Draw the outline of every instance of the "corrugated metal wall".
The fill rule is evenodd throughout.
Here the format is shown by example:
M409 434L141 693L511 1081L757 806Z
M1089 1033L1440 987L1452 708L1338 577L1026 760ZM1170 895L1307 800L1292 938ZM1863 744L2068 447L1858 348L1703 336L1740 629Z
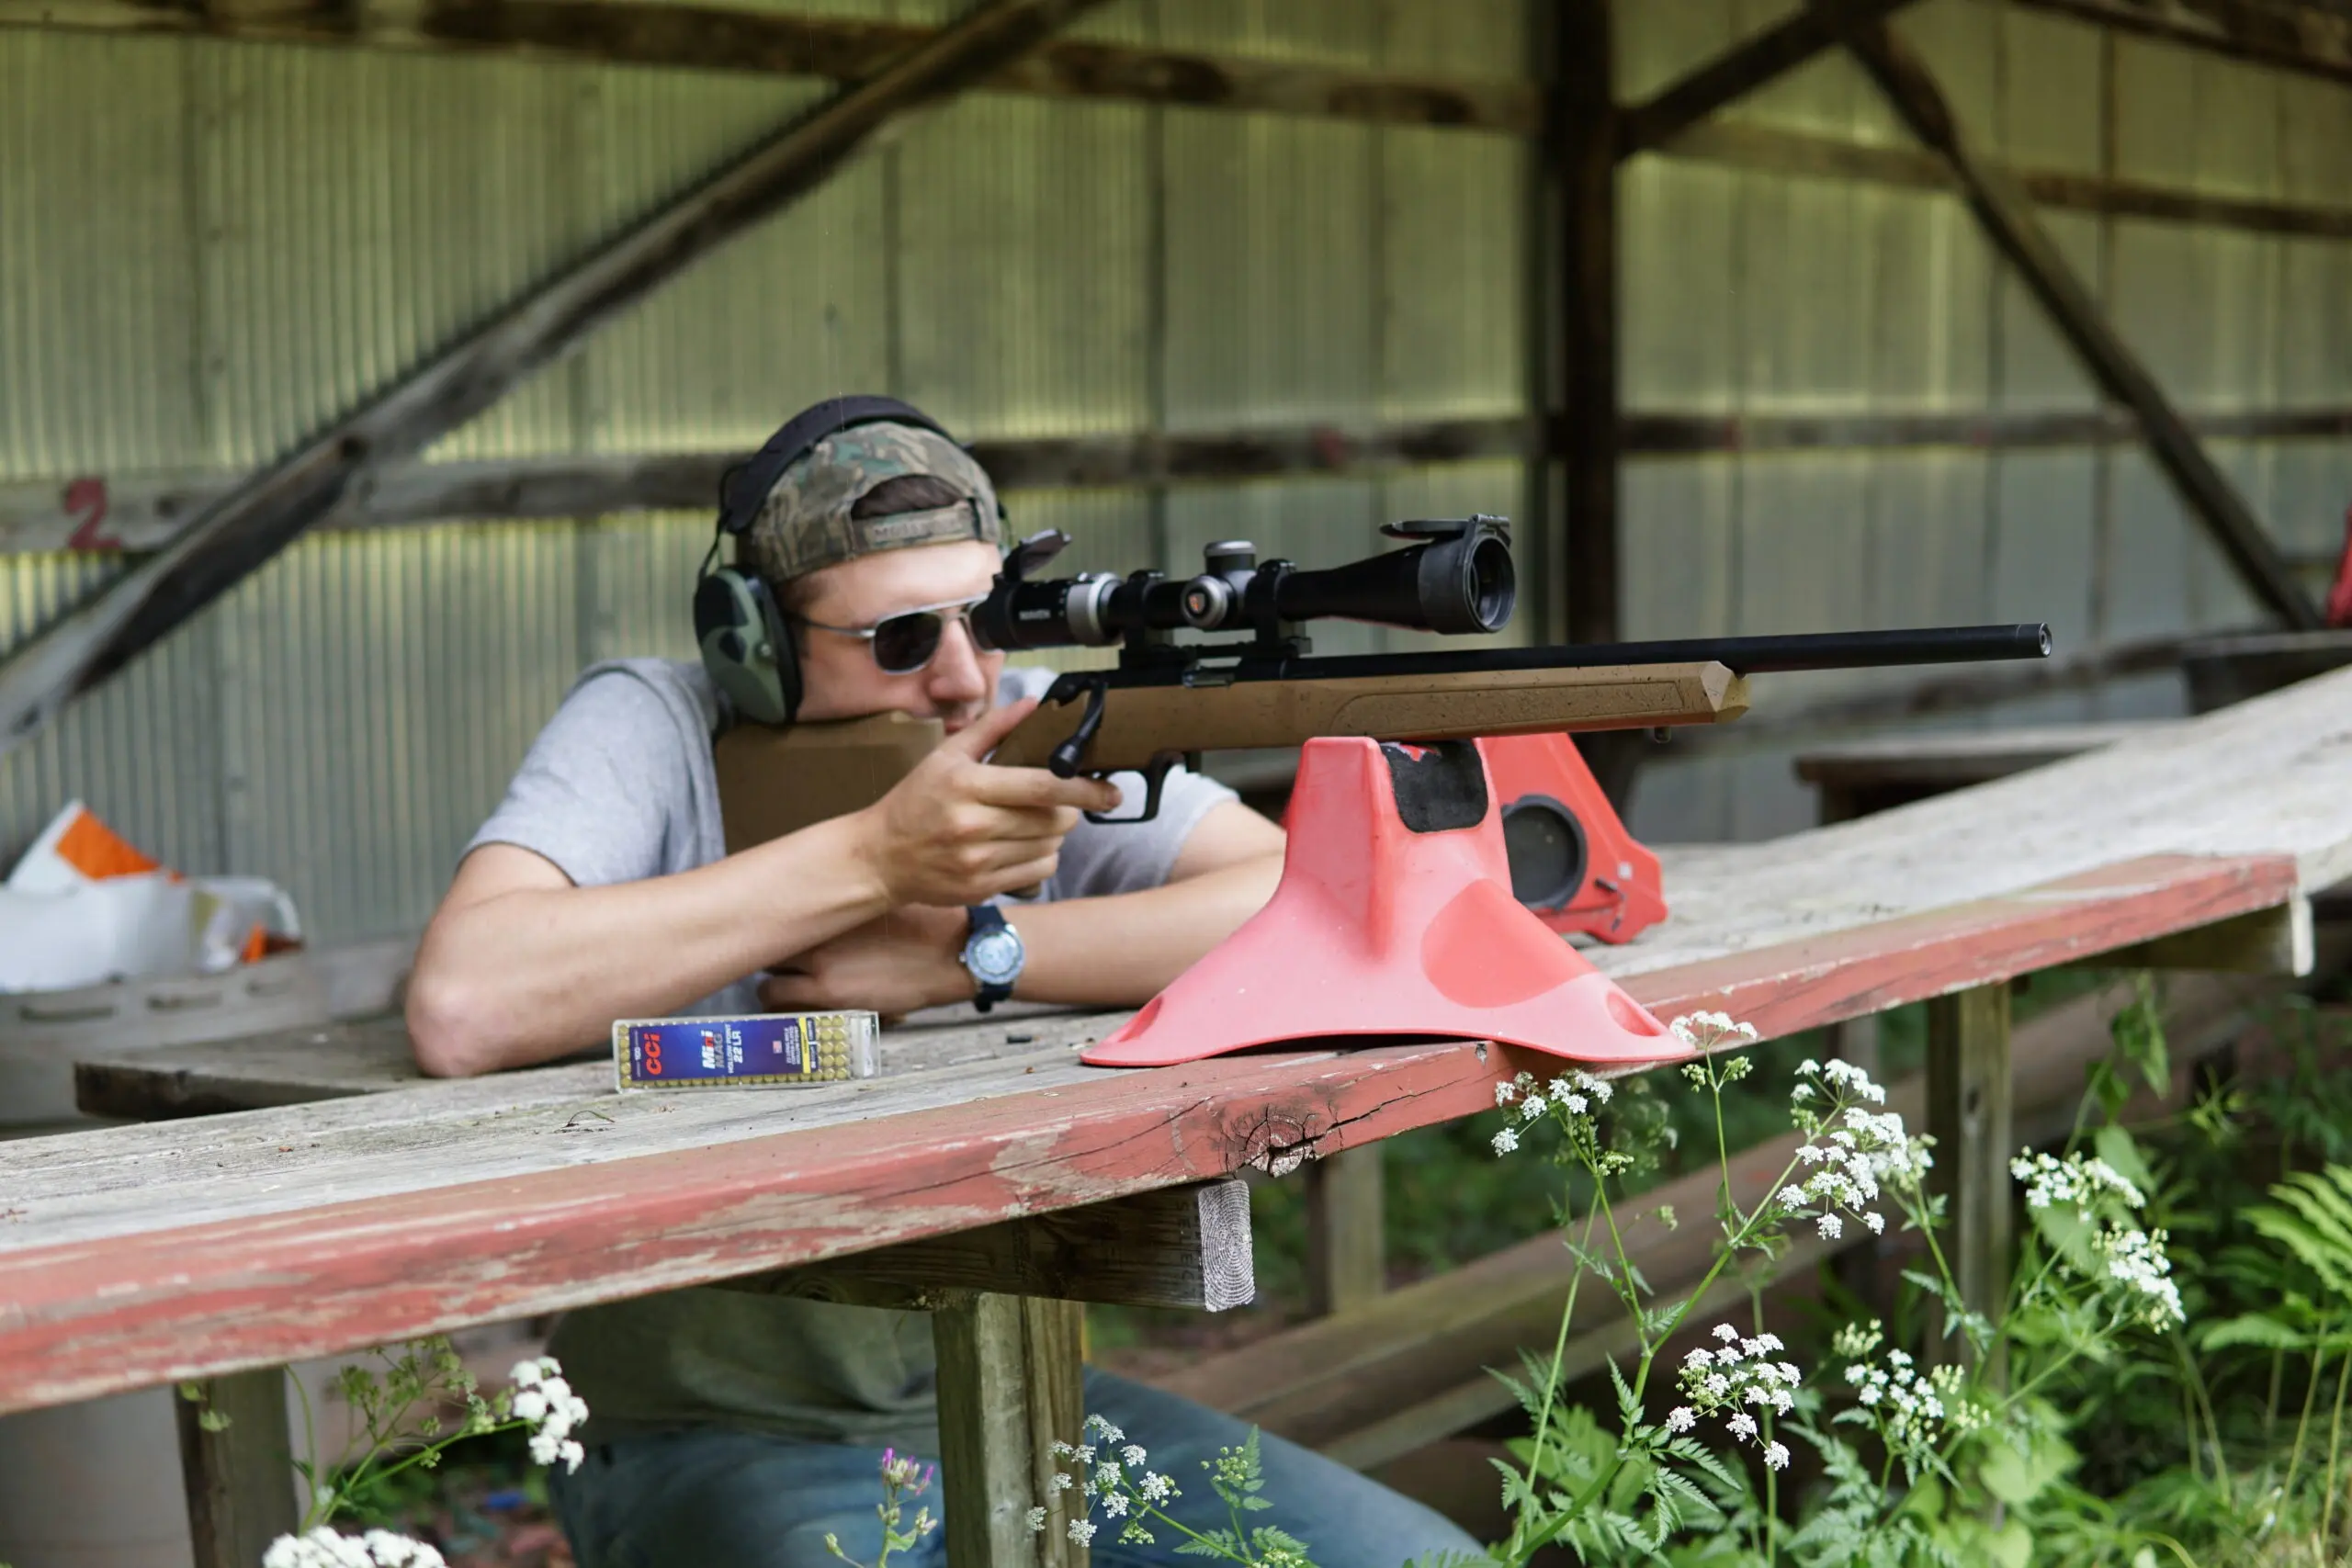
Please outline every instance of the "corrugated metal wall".
M818 395L878 388L910 397L972 436L1512 414L1525 407L1528 151L1504 137L1187 109L981 96L953 107L690 275L437 450L436 456L748 447ZM692 73L0 31L0 480L253 465L537 276L820 96L820 85ZM329 941L414 928L430 908L464 840L581 664L620 652L688 653L684 602L707 519L686 513L312 537L0 766L0 851L78 794L176 864L278 876ZM1639 635L2046 615L2071 641L2233 619L2245 605L2160 483L2129 453L1826 455L1635 461L1627 472L1629 631ZM1628 405L1752 412L2089 406L2088 389L1951 197L1643 158L1625 170ZM1965 0L1936 0L1905 20L1985 139L2023 162L2098 170L2110 103L2117 174L2208 188L2342 202L2352 197L2352 95ZM2194 407L2352 401L2352 246L2053 215L2052 223L2180 400ZM1324 479L1012 496L1017 524L1077 533L1076 565L1181 564L1206 539L1240 534L1306 560L1363 554L1381 520L1415 513L1524 510L1521 466L1489 461L1373 479ZM1531 70L1526 0L1119 0L1087 21L1090 35L1259 56L1502 78ZM1807 812L1780 754L1656 769L1636 818L1660 836L1762 832ZM1784 9L1739 0L1645 0L1618 6L1623 93L1634 97ZM2352 491L2352 457L2339 442L2224 449L2258 508L2300 544L2322 543ZM1829 59L1738 109L1765 122L1895 143L1901 136L1856 73ZM0 558L0 644L19 637L107 570L85 558ZM1326 649L1378 647L1380 633L1338 631Z
M1633 461L1626 471L1627 635L1776 631L1951 621L2048 619L2064 649L2264 618L2139 449L1767 454ZM2094 409L2097 394L2032 299L1999 263L1955 197L1847 181L1754 173L1650 155L1624 174L1625 405L1748 414ZM1899 28L1926 55L1978 142L2014 164L2231 195L2352 206L2352 91L1997 5L1941 0L1904 12ZM2044 210L2043 220L2177 406L2195 411L2352 404L2352 243ZM1663 838L1763 837L1809 823L1815 807L1783 746L1645 770L1634 808L1635 829ZM2214 457L2290 550L2331 548L2352 495L2352 442L2215 443ZM1794 6L1751 0L1619 5L1621 94L1636 100ZM1728 118L1897 147L1908 140L1860 69L1834 52L1733 107ZM2177 712L2177 684L2167 678L2011 707L1961 723ZM1870 677L1804 676L1758 684L1762 702L1791 705L1870 683Z

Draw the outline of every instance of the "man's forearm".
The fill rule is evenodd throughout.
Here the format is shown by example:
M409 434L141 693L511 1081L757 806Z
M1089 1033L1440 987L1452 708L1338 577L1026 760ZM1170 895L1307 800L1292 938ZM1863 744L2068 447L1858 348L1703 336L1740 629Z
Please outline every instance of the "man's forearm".
M1020 999L1080 1006L1130 1007L1141 1005L1262 908L1280 880L1283 858L1279 852L1149 890L1007 909L1023 938L1028 960L1014 992Z
M411 985L408 1015L418 1060L431 1073L457 1076L539 1062L597 1043L616 1017L666 1015L785 957L866 921L888 907L888 896L856 852L854 831L846 818L825 823L694 871L606 887L524 886L444 909L428 929Z

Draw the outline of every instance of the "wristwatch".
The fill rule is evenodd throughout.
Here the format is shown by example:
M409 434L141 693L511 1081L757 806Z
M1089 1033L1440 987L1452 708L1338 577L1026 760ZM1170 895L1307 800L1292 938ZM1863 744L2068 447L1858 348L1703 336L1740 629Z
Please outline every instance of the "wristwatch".
M976 984L975 1007L984 1014L997 1003L1009 998L1025 963L1025 948L1019 934L994 905L968 906L969 933L960 959Z

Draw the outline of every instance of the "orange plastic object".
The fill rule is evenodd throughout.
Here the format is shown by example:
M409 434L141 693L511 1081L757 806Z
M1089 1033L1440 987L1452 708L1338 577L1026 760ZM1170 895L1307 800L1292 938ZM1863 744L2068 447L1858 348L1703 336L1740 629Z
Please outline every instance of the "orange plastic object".
M1502 803L1503 826L1514 894L1555 932L1580 932L1612 944L1629 941L1667 916L1659 861L1626 829L1568 735L1555 734L1480 739L1494 793Z
M74 818L54 841L54 852L85 877L94 881L157 872L160 864L117 834L85 807L76 806Z
M1306 742L1288 817L1290 835L1282 881L1270 904L1081 1058L1097 1066L1168 1066L1265 1044L1309 1039L1392 1037L1491 1039L1586 1063L1656 1062L1689 1054L1668 1030L1511 897L1499 812L1476 744L1459 741L1419 747L1349 737Z

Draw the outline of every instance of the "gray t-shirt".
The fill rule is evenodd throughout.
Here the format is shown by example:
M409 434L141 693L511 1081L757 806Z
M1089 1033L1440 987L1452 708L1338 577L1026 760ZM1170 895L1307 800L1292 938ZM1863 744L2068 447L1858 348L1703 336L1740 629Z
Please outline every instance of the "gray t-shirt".
M927 1315L697 1288L578 1311L562 1319L552 1347L603 1434L718 1423L819 1440L936 1450L933 1364ZM724 848L712 740L730 719L716 689L699 664L637 659L598 665L586 671L532 747L502 803L468 846L508 842L542 854L578 886L604 886L685 872L722 858ZM1201 776L1179 772L1168 777L1158 818L1143 825L1080 824L1066 838L1057 871L1038 897L1057 900L1139 890L1163 885L1185 840L1206 814L1233 792ZM749 976L686 1010L689 1013L756 1012L756 976ZM1051 671L1006 671L1001 700L1043 694ZM1118 774L1128 813L1140 807L1140 778Z

